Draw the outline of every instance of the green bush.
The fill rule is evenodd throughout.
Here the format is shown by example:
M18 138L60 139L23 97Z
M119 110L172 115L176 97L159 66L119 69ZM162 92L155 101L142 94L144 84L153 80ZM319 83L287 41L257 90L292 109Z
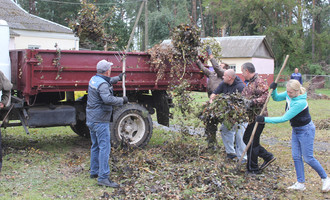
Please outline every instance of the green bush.
M324 71L322 66L318 64L309 64L304 68L304 72L308 74L321 75L326 75L326 73Z

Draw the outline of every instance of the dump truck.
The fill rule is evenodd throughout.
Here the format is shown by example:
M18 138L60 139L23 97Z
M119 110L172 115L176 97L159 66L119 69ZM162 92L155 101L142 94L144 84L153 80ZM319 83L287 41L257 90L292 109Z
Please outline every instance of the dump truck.
M128 139L131 146L143 147L148 143L152 135L153 127L152 114L156 113L158 123L167 126L169 125L170 109L172 103L168 93L170 83L176 83L170 73L171 63L165 61L167 67L162 77L157 81L157 69L150 64L150 54L143 52L129 52L124 55L120 52L114 51L61 50L22 49L20 50L11 50L9 54L10 60L11 81L13 85L11 105L0 111L0 120L2 120L2 127L23 126L26 132L29 133L28 128L63 126L70 126L75 133L84 137L89 137L89 130L86 124L86 110L87 94L75 99L75 92L88 91L88 84L91 77L96 74L96 63L103 59L113 62L111 76L116 76L122 72L123 56L126 58L126 76L125 81L126 95L129 99L129 103L114 109L110 124L111 128L111 141L113 146L118 146L124 137ZM183 78L189 81L191 91L205 91L206 79L197 67L192 63L186 66ZM115 96L123 96L123 88L121 82L113 85Z

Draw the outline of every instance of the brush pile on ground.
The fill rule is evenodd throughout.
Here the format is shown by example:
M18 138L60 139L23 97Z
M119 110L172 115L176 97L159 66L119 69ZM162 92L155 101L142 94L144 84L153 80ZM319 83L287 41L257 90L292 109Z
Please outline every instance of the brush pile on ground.
M317 94L315 91L316 89L320 87L320 85L324 85L325 83L325 81L324 80L320 81L317 80L317 76L314 77L314 78L307 82L302 85L306 88L307 92L307 95L309 99L330 99L327 95L323 94Z
M198 116L205 124L210 121L214 122L216 121L220 123L225 125L230 131L236 123L240 124L244 122L248 122L248 117L244 102L244 98L241 94L237 93L238 94L221 94L216 96L212 103L207 103L202 106L202 109Z
M278 179L285 173L279 168L274 166L270 166L271 170L267 170L264 175L256 176L245 175L245 171L236 170L236 163L225 159L224 147L222 149L223 153L209 153L206 149L206 145L201 145L195 144L202 142L196 138L188 137L186 142L180 138L173 141L167 142L157 147L143 150L136 150L123 156L120 151L116 151L112 155L114 166L112 166L113 172L113 177L121 181L122 186L114 191L110 196L115 199L215 199L274 199L282 193Z
M316 120L314 122L316 129L321 130L329 130L330 128L330 118L326 118L328 119Z

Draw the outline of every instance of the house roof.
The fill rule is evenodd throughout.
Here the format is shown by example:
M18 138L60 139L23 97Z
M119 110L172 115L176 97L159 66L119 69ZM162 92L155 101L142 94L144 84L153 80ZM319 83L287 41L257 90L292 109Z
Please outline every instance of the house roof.
M266 36L230 36L228 37L213 37L220 43L221 49L221 53L222 57L226 58L235 57L252 57L271 58L275 58L274 54L269 45L266 39ZM208 38L204 38L202 40L206 39Z
M274 54L268 43L266 39L266 36L228 36L226 37L212 37L215 39L220 43L221 49L221 57L224 58L235 58L239 57L243 58L247 57L270 58L275 58ZM171 40L165 40L161 43L166 44L172 43L171 42ZM211 38L201 38L202 42L204 40L210 39Z
M11 31L10 33L12 34L16 33L11 29L23 30L36 31L48 32L65 33L73 33L71 29L67 27L61 25L28 13L11 0L0 0L0 19L6 20L8 24Z

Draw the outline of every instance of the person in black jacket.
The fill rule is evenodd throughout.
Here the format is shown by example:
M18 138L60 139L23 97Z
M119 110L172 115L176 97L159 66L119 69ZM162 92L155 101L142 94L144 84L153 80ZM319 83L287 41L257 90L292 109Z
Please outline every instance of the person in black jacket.
M230 130L227 129L226 126L222 125L220 129L221 133L221 135L228 159L235 159L240 158L246 146L244 142L243 141L243 134L245 130L245 128L247 124L246 123L244 124L240 124L236 125ZM223 80L212 94L210 97L210 103L213 103L212 102L216 96L217 95L222 93L225 94L241 93L244 87L244 84L241 79L237 76L236 75L234 70L233 69L229 69L224 72ZM235 147L234 143L236 138L236 145ZM246 157L243 161L243 162L246 161Z

